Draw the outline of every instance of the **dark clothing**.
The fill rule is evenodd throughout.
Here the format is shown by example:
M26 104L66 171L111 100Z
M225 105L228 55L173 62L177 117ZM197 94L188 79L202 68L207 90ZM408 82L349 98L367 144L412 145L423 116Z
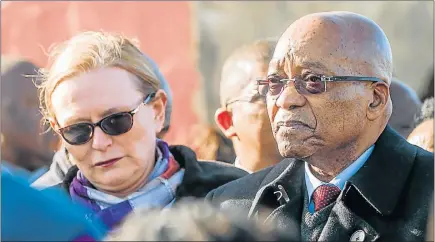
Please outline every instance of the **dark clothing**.
M227 183L242 177L247 174L247 172L221 162L198 161L194 152L190 148L181 145L177 146L170 146L169 149L175 159L180 165L180 167L185 169L185 173L182 182L177 189L176 194L176 201L184 197L192 197L201 198L205 197L207 193L214 189ZM73 166L69 170L61 184L55 186L61 186L69 195L69 187L78 170L77 166Z
M309 240L332 241L344 240L348 241L355 232L365 237L365 241L381 240L386 241L420 241L424 240L430 204L433 196L434 172L434 158L433 154L410 144L388 125L377 141L372 154L364 165L345 185L336 202L313 214L307 211L308 197L304 177L304 162L300 160L286 159L275 166L247 176L218 188L207 195L207 199L225 209L235 211L232 209L242 210L248 217L267 216L266 221L276 223L278 227L283 229L297 231L301 240Z

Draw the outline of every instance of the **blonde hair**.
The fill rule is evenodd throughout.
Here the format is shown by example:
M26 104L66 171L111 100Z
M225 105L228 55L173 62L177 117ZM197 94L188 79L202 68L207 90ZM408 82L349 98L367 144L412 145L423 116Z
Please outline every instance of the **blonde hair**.
M88 31L77 34L70 39L52 48L49 52L49 62L47 70L41 69L39 75L40 80L38 86L40 93L40 107L45 122L55 116L51 106L51 96L57 86L63 81L98 68L111 67L119 67L138 77L139 90L145 94L151 89L155 91L160 88L160 84L152 68L151 64L138 47L138 42L132 39L129 39L119 34L114 34L101 31Z

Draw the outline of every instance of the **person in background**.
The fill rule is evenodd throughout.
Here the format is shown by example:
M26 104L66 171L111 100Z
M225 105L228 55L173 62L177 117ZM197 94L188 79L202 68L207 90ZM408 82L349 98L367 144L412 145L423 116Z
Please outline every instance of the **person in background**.
M399 80L393 77L390 87L390 94L392 102L393 108L392 114L388 122L389 125L403 137L406 138L410 134L414 127L414 122L416 117L420 111L422 104L416 92L411 88Z
M434 204L433 200L432 200L429 211L429 216L427 225L426 240L427 241L434 241Z
M121 35L97 31L90 31L78 34L54 48L50 55L50 62L47 69L41 71L41 111L53 130L58 133L67 152L66 156L73 164L60 185L69 195L74 203L81 204L93 211L85 216L91 221L100 219L109 229L113 229L123 220L126 215L140 208L168 208L184 197L204 197L210 190L243 176L247 173L239 169L210 162L198 162L195 153L189 148L182 146L170 146L156 136L164 128L167 94L163 91L150 63L134 42Z
M277 148L276 142L273 137L268 117L264 98L257 94L257 80L264 80L267 75L267 67L276 44L276 40L260 40L255 42L241 47L233 52L227 59L224 64L221 77L220 88L220 93L221 107L216 110L215 117L216 124L220 128L224 135L232 140L237 157L235 161L235 166L243 169L250 173L255 172L278 163L282 158Z
M1 203L1 237L2 241L100 241L106 235L106 229L102 224L97 221L91 223L85 219L86 210L72 203L64 193L54 189L46 190L42 192L36 190L30 187L27 181L19 177L6 173L2 171L1 179L2 185L1 194L2 198Z
M254 221L249 221L243 218L221 212L206 203L192 200L189 199L178 204L172 208L162 212L155 210L142 209L137 213L129 215L117 231L113 232L106 237L105 241L232 241L236 242L243 241L297 241L292 238L291 231L282 232L275 229L271 226Z
M426 79L422 94L420 95L420 99L422 102L429 98L434 97L434 69L431 69L429 73L428 78Z
M177 143L184 144L194 150L199 160L218 161L224 162L229 164L233 164L236 157L233 146L232 141L223 135L214 127L210 125L204 124L197 124L193 125L191 129L186 136L180 139Z
M280 38L269 66L267 81L259 81L259 91L265 98L274 136L281 154L286 158L276 165L227 184L213 191L207 196L208 200L224 209L245 211L247 217L254 219L258 216L267 216L267 220L286 230L296 230L300 241L423 241L425 236L429 205L433 197L434 185L434 154L410 144L387 124L392 111L389 89L392 77L393 62L390 44L383 30L373 21L357 13L335 11L310 14L302 17L290 25Z
M13 172L16 171L28 177L29 181L34 180L44 172L50 164L55 150L59 142L58 138L51 132L42 134L44 130L41 128L40 121L42 117L39 111L37 90L34 85L32 77L37 74L38 67L32 63L24 59L7 56L1 56L1 123L2 139L1 143L2 159L2 167L7 168Z
M434 99L433 97L426 100L425 101L422 107L421 112L416 121L416 127L409 136L407 140L412 144L416 145L430 152L434 153Z
M33 182L32 186L36 188L41 189L55 185L61 183L64 179L68 171L73 165L70 161L67 156L68 152L64 145L55 154L52 163L49 170L44 174ZM172 107L172 100L173 102L172 92L170 88L169 83L164 77L157 65L150 57L144 55L144 58L150 63L151 67L157 78L161 87L165 91L167 98L165 109L165 114L164 125L161 131L157 135L158 139L162 139L169 129L171 121Z

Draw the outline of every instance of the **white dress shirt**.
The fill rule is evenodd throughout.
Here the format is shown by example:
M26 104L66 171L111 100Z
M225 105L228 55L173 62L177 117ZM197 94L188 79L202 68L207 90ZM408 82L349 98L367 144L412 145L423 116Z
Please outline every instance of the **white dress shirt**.
M248 170L241 165L239 160L237 156L235 159L234 166L240 169L244 170L250 174L253 173L252 171Z
M325 184L329 184L337 186L341 190L343 189L346 182L348 180L362 167L370 156L373 150L375 145L370 146L362 155L349 166L336 176L330 182L326 183L316 178L312 173L307 162L305 162L305 181L309 199L309 210L312 214L314 211L314 204L311 198L313 193L318 186Z

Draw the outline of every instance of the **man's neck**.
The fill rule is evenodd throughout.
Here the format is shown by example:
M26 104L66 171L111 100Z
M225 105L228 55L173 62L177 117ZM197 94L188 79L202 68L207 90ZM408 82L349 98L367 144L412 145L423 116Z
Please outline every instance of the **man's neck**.
M234 147L237 158L241 167L246 170L251 172L255 172L265 168L276 164L283 159L277 150L271 151L267 151L263 149L257 149L249 147L237 141L232 143L234 143Z
M321 181L326 182L330 181L339 174L361 156L364 152L371 145L364 146L350 145L335 150L324 153L320 153L306 159L304 159L310 166L312 174Z

